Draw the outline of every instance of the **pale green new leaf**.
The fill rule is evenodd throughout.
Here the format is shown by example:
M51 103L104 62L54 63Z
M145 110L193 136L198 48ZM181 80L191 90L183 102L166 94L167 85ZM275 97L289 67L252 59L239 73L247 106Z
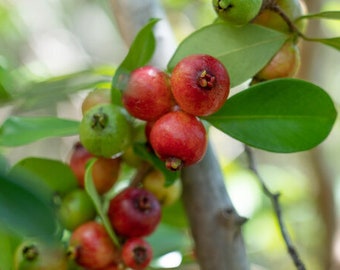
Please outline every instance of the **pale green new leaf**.
M340 37L336 37L332 38L310 38L306 40L317 42L319 42L323 44L334 48L335 49L340 51Z
M112 228L110 222L102 204L102 201L99 195L93 182L92 173L92 169L93 165L96 160L95 158L90 160L86 168L85 179L85 189L94 203L96 210L102 221L104 226L110 237L117 246L121 245L120 244L119 241Z
M313 19L317 18L320 19L325 19L340 20L340 11L323 11L323 12L307 14L300 17L295 21L297 21L303 19Z

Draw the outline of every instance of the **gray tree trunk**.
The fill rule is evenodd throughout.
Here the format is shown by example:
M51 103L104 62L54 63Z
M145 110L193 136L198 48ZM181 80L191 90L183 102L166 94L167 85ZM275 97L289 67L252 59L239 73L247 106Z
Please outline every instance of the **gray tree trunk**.
M199 265L202 270L247 270L249 267L241 231L241 226L245 220L237 214L228 195L224 182L224 178L214 153L210 144L209 144L207 153L202 161L198 164L184 169L182 173L183 191L183 201L189 221L193 238L195 243L195 252ZM155 33L157 41L157 48L151 63L161 68L165 68L168 61L176 48L176 43L171 28L161 7L159 1L153 0L145 0L141 1L129 0L111 0L113 10L118 26L128 46L132 41L139 29L151 18L159 18L163 19L155 26Z

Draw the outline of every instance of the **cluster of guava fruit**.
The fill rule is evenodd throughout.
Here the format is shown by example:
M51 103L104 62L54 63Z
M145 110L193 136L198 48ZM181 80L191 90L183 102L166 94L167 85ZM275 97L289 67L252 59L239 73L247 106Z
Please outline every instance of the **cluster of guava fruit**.
M149 151L162 161L167 169L176 171L199 162L205 155L207 144L207 133L200 117L208 116L218 111L226 103L230 90L230 78L227 70L219 60L207 54L196 54L183 58L174 68L170 74L153 66L147 65L136 69L131 72L121 95L121 106L112 101L111 90L107 88L97 88L91 91L83 101L82 108L83 117L79 129L79 141L75 143L67 162L77 180L77 185L54 201L57 217L64 235L63 240L55 243L46 243L41 240L29 239L16 249L14 270L119 270L129 269L142 270L147 268L152 259L152 247L145 238L154 232L161 220L162 208L174 203L181 195L181 182L177 179L170 186L166 186L163 172L136 154L133 147L133 143L141 143L148 147ZM296 30L273 8L263 8L263 0L245 0L239 1L227 0L213 1L214 8L221 19L238 26L253 23L292 35L266 66L253 77L252 84L277 78L295 76L299 66L299 46L295 30L303 31L305 25L295 24ZM272 1L292 22L305 12L303 1L293 0ZM89 175L98 196L105 206L104 211L112 231L108 230L96 208L93 200L86 190L86 179ZM136 169L138 182L132 181L121 189L116 189L117 182L121 181L122 164ZM88 163L93 160L92 166L89 170Z

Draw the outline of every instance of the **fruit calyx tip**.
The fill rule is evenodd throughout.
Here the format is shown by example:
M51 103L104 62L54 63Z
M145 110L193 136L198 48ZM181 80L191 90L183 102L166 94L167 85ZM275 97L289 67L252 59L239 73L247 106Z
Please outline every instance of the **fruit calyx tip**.
M107 125L108 121L108 115L102 112L97 112L99 113L93 114L91 121L91 128L98 130L100 130L104 129Z
M214 86L216 82L216 77L213 75L207 72L207 70L203 70L199 76L197 82L200 87L205 89L208 90L212 89Z
M178 158L171 157L171 158L166 159L165 164L166 168L169 170L174 171L178 171L182 169L184 165L182 160Z

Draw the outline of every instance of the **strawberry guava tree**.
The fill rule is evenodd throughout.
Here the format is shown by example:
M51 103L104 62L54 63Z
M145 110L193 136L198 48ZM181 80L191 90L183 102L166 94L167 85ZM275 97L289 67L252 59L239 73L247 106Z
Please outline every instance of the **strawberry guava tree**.
M304 33L305 22L312 18L340 20L340 12L334 11L307 14L300 1L279 1L272 0L252 1L251 12L257 7L256 15L245 14L246 2L240 1L243 12L237 12L238 5L230 1L212 1L211 8L216 10L216 21L195 31L178 44L174 40L171 28L158 1L146 1L140 2L115 0L111 7L123 37L129 45L129 51L122 62L105 70L95 67L82 73L66 75L57 79L64 82L77 76L90 76L91 82L69 87L72 92L91 89L82 104L82 118L78 120L41 115L23 116L10 115L2 124L0 130L0 146L4 148L16 147L52 137L78 137L69 161L30 156L14 164L1 163L0 200L0 223L11 230L0 232L8 248L3 258L4 269L159 269L154 261L163 254L176 250L182 251L183 264L197 262L201 270L218 269L249 269L241 227L247 220L237 213L227 192L222 171L209 141L209 127L214 127L244 144L244 152L248 159L249 168L259 181L272 202L284 241L296 269L306 269L283 223L278 194L270 192L255 166L252 147L275 153L291 153L312 149L325 140L331 131L337 116L334 102L326 90L310 82L293 78L299 66L299 41L320 42L336 50L340 49L340 38L307 37ZM3 87L0 97L7 103L16 98ZM40 87L52 88L55 80L40 82ZM240 85L242 90L233 92Z

